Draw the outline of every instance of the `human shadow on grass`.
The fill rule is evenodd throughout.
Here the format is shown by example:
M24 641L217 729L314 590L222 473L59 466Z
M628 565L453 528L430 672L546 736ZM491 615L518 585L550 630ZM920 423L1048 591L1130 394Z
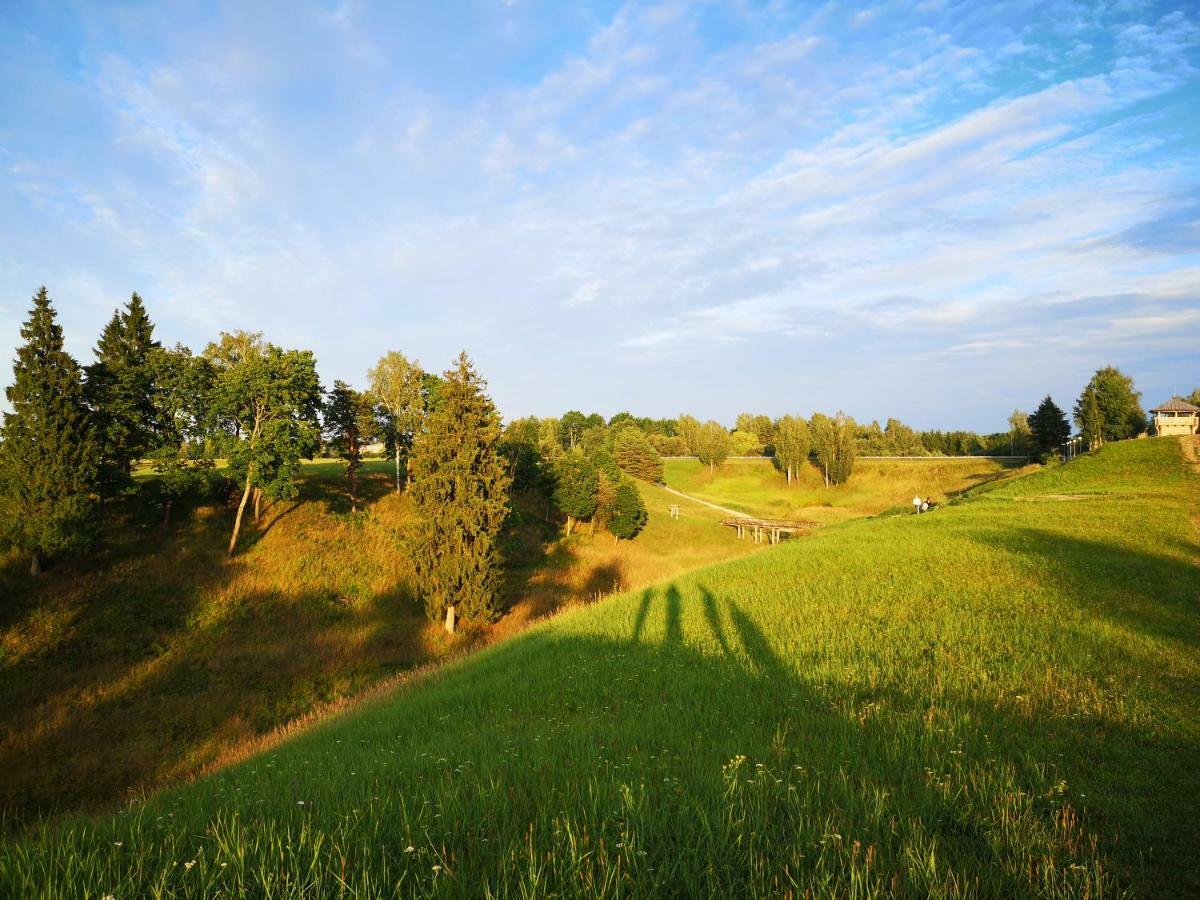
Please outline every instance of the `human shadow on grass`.
M741 696L741 703L722 702L722 712L758 710L765 718L757 733L759 758L767 758L768 731L773 754L780 734L796 736L799 763L818 770L838 769L894 800L896 818L916 817L937 837L943 853L976 864L995 858L997 833L987 815L930 786L929 772L946 766L946 749L922 758L920 743L897 746L885 722L889 716L904 722L927 721L933 709L945 709L950 720L973 723L964 733L968 756L1015 775L1014 789L1023 790L1053 829L1072 828L1062 802L1047 797L1047 786L1062 773L1078 789L1069 802L1085 805L1084 825L1100 837L1106 853L1118 848L1124 853L1118 869L1125 878L1144 878L1164 895L1188 893L1175 883L1198 884L1200 868L1171 873L1165 863L1197 836L1192 799L1171 810L1147 797L1144 785L1176 777L1200 790L1197 775L1176 773L1177 761L1188 759L1200 765L1200 746L1063 710L1051 720L1034 719L979 696L933 689L939 663L929 661L930 695L862 684L810 683L804 676L804 658L781 659L757 619L735 602L721 599L703 584L686 598L673 583L659 594L646 590L638 600L630 642L682 661L679 667L687 672L688 693L698 697ZM988 893L998 896L1028 893L1030 885L991 870ZM1088 784L1096 752L1105 754L1105 780ZM1147 866L1139 857L1149 845L1157 847L1157 863ZM701 654L689 659L689 647ZM684 711L673 703L673 716Z

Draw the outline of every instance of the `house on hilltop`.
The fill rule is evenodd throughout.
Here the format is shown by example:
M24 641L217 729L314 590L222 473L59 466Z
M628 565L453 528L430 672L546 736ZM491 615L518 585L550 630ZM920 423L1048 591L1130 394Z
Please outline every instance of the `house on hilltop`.
M1161 436L1178 435L1192 435L1200 433L1200 407L1176 397L1150 411L1154 417L1155 433Z

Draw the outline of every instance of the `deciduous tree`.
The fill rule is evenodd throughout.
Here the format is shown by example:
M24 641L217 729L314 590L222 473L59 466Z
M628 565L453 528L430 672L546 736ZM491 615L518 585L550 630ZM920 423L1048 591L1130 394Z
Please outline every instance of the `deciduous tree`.
M214 464L206 449L206 438L212 425L210 411L214 369L209 359L193 356L188 348L178 344L174 349L155 348L149 358L154 388L152 396L154 411L155 445L147 454L157 475L163 515L162 527L169 528L173 507L186 495L204 493L214 482Z
M855 426L854 420L840 411L832 418L820 413L814 415L810 425L813 443L813 450L827 486L844 483L852 474L856 457Z
M648 519L648 513L643 500L635 484L628 479L622 479L617 486L607 519L606 526L615 539L632 539L643 529Z
M424 595L427 613L434 620L443 619L451 632L459 616L468 621L489 622L499 614L497 590L501 561L498 540L509 510L510 479L500 452L501 419L480 378L464 351L443 378L438 407L428 415L414 442L412 497L416 515L410 534L411 553L419 587Z
M64 349L63 332L44 286L35 295L29 317L19 331L24 342L17 350L13 384L5 390L12 411L5 413L0 438L0 528L16 546L30 554L30 574L39 575L42 557L86 548L95 534L95 492L98 478L97 441L85 399L80 367Z
M697 443L693 450L701 462L709 466L711 473L717 467L723 464L730 454L731 446L730 434L726 428L714 420L710 420L699 427L695 439Z
M357 513L358 487L358 472L362 465L362 445L371 439L375 425L373 397L356 390L338 379L329 393L324 409L324 429L329 448L345 461L351 512Z
M295 497L301 459L311 458L319 447L321 391L312 351L285 350L261 341L261 335L240 332L232 335L223 333L219 341L209 345L204 354L214 364L213 413L233 437L229 460L231 473L244 484L227 553L234 555L246 505L255 488L274 500Z
M369 372L370 390L386 413L384 424L385 444L395 463L395 488L398 493L401 489L401 455L409 450L426 410L426 389L425 374L416 361L410 361L401 353L389 350Z
M802 418L786 414L777 421L775 428L775 457L777 465L785 471L789 486L802 465L807 462L812 442L810 430L807 422Z
M567 518L566 535L571 534L577 521L590 519L596 511L598 499L599 475L593 462L581 453L565 453L555 461L553 473L555 483L552 494L555 506Z
M1076 420L1091 445L1108 441L1125 439L1139 435L1146 430L1146 416L1140 405L1140 393L1134 390L1132 379L1110 365L1097 371L1085 388L1076 404L1075 413Z

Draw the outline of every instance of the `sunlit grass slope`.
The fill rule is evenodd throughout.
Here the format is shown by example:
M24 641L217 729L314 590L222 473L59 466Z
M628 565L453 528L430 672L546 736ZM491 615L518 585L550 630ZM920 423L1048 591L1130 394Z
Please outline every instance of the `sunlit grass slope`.
M825 523L838 522L865 515L875 515L895 507L909 512L913 496L930 497L940 504L972 488L990 484L1033 469L1010 462L972 457L918 459L914 460L859 460L848 483L826 489L817 468L806 464L790 486L770 460L733 459L712 472L695 459L666 459L664 482L677 490L751 515L809 519Z
M1004 485L982 497L926 515L863 520L561 616L222 773L99 821L78 819L0 849L0 894L59 896L609 896L1110 896L1195 896L1200 889L1200 677L1197 542L1189 516L1200 498L1174 439L1112 444L1094 457Z

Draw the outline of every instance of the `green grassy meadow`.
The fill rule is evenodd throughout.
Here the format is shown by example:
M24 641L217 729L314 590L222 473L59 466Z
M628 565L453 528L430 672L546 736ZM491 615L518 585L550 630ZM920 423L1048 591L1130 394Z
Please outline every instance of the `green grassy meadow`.
M769 459L730 459L713 473L697 460L677 458L664 460L664 482L676 490L750 515L833 523L892 510L910 512L913 496L931 497L940 504L969 491L1036 469L1016 462L972 457L931 458L925 459L859 460L848 483L826 488L815 465L803 466L790 485Z
M68 817L0 845L0 895L49 897L699 896L932 897L1191 897L1200 894L1200 572L1194 514L1200 506L1200 477L1185 466L1179 441L1159 439L1117 443L1077 462L1012 480L932 514L860 520L565 613L408 683L225 770L100 818Z

